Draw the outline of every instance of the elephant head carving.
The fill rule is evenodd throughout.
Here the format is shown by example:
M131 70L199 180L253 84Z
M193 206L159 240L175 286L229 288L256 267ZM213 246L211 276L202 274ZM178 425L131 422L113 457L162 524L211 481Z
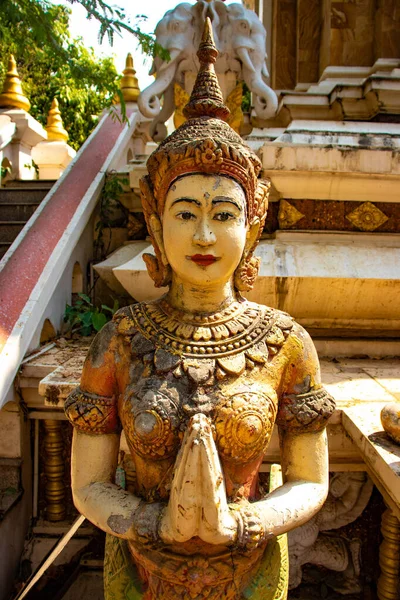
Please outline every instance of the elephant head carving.
M227 6L228 18L228 33L225 37L230 45L229 54L240 60L242 67L242 77L246 84L253 94L254 106L257 116L265 119L273 117L276 112L278 103L276 94L266 83L269 74L266 63L266 30L256 14L240 4L232 4Z
M157 118L157 121L166 121L174 110L173 101L173 95L169 94L164 99L162 114L160 112L160 97L171 85L182 62L186 61L190 62L195 55L195 49L194 42L195 34L193 5L186 3L181 3L172 10L167 11L163 18L158 24L155 31L157 42L164 48L169 51L170 59L167 63L157 56L154 60L150 74L156 74L156 80L141 93L138 100L139 109L143 115L149 118ZM191 68L195 69L195 64L186 64L187 69Z
M234 71L237 75L237 79L243 79L253 94L255 112L261 118L271 118L277 111L277 98L275 92L267 85L268 71L266 65L266 30L255 13L239 4L226 5L222 0L198 0L195 4L183 3L179 4L172 10L167 11L156 27L156 41L170 53L170 61L164 61L158 57L154 59L150 74L156 74L156 80L141 93L138 100L139 110L145 117L152 118L151 135L158 142L166 136L165 123L174 111L174 82L181 82L184 72L197 72L198 64L196 53L206 17L210 16L213 26L214 39L219 53L216 65L216 74ZM163 95L162 107L160 100Z

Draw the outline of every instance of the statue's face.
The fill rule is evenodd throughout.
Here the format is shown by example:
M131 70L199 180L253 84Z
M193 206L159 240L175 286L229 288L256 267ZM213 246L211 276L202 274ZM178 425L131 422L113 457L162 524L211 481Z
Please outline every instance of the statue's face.
M163 218L163 238L166 255L173 272L185 283L208 286L226 283L233 275L241 259L245 245L247 229L246 220L246 204L244 192L240 185L232 179L222 176L196 174L180 178L172 184L167 194Z

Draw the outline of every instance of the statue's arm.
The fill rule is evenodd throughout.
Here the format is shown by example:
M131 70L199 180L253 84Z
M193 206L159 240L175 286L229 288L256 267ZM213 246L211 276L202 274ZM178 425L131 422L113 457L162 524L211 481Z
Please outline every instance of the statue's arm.
M74 427L71 463L71 482L74 503L78 510L97 526L106 532L127 539L143 536L148 539L153 537L152 529L156 529L157 518L148 518L148 511L156 511L155 505L147 505L139 499L114 483L120 443L120 428L117 401L119 393L116 371L117 365L123 361L123 350L117 334L117 325L114 321L106 325L96 337L90 349L83 368L80 386L68 398L65 405L66 415Z
M328 451L326 431L326 423L334 408L334 401L324 389L321 384L319 362L314 345L310 337L301 327L296 325L289 344L287 366L282 382L281 397L278 409L277 421L280 437L282 473L284 484L271 493L263 500L257 502L253 506L265 532L275 535L285 532L306 522L320 509L326 498L328 491Z
M119 448L120 436L116 433L97 435L92 435L75 429L73 433L71 467L71 482L74 503L79 512L86 516L91 522L104 531L123 538L132 537L132 528L140 502L138 498L122 489L114 483Z
M282 437L282 455L281 460L283 476L285 483L271 493L263 500L256 502L253 506L265 534L278 535L301 525L307 521L320 509L326 498L328 491L328 456L326 430L317 432L296 434L286 432Z

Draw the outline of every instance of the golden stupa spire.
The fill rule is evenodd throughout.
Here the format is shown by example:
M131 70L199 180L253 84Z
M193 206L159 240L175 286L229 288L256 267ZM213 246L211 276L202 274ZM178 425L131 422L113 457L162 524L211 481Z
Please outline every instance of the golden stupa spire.
M21 81L18 74L16 66L16 62L13 55L10 55L8 66L8 71L5 78L2 92L0 95L0 107L15 108L22 109L29 113L30 105L29 99L24 94L22 88Z
M45 128L47 132L48 140L51 141L68 141L69 136L66 130L64 129L61 114L59 108L58 100L54 98L51 105L47 118L47 124Z
M136 102L140 93L140 91L137 77L135 76L136 72L133 65L133 60L132 56L129 52L127 55L125 68L123 71L123 76L120 82L120 88L125 102Z
M216 117L221 119L227 121L230 114L229 110L225 105L214 66L218 55L213 36L211 20L207 16L202 37L197 54L200 62L200 66L190 99L188 103L183 110L183 115L189 119L203 116Z

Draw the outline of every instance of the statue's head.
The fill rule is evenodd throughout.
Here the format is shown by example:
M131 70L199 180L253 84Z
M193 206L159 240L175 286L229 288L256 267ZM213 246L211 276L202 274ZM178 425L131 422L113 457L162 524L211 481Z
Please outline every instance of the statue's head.
M204 285L226 281L233 276L236 290L250 290L258 273L258 260L252 255L263 229L267 211L269 183L257 179L261 169L261 161L225 121L229 114L223 100L213 65L218 55L212 37L211 23L208 18L198 53L200 68L190 101L183 111L188 120L163 141L147 161L148 175L141 180L142 203L146 220L157 256L145 255L146 266L157 287L169 284L173 271L185 281Z

